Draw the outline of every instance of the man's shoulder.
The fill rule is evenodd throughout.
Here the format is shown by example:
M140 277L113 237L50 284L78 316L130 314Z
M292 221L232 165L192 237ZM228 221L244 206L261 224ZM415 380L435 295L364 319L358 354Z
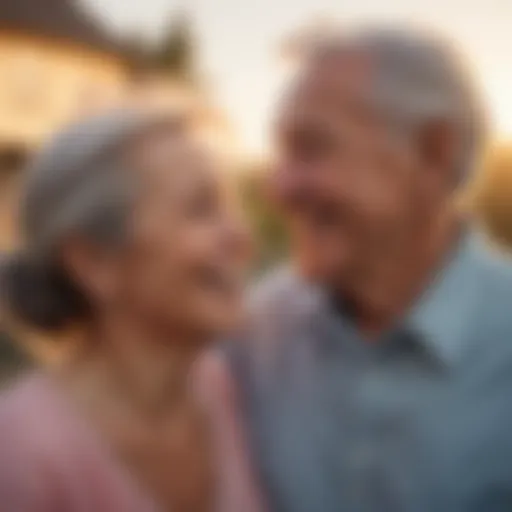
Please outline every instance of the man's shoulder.
M512 338L512 260L509 254L488 244L480 248L477 255L477 264L472 268L476 278L477 287L475 291L472 311L471 324L475 329L474 333L487 340L485 344L490 348L497 349L496 344L503 345L503 350L512 355L512 346L510 342Z
M512 308L512 259L510 254L490 245L486 245L479 248L478 255L478 264L475 270L478 274L479 289L480 297L484 299L486 303L490 303L501 302L507 308Z
M259 360L267 367L278 361L285 352L287 347L296 340L298 336L303 336L309 327L312 318L321 306L319 293L314 286L310 285L290 266L283 266L270 272L257 282L249 293L248 308L248 317L242 332L224 346L229 358L233 360L243 360L251 366L255 366Z

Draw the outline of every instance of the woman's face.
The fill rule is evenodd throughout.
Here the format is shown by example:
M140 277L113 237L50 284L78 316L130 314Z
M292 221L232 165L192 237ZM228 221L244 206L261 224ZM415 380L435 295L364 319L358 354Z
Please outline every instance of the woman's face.
M143 320L161 328L201 337L221 335L234 326L241 314L245 264L249 240L245 228L220 182L219 170L212 156L203 148L185 136L178 136L164 130L148 136L133 147L131 157L136 165L140 191L133 213L131 234L127 246L117 258L115 273L116 302L128 315L138 315Z

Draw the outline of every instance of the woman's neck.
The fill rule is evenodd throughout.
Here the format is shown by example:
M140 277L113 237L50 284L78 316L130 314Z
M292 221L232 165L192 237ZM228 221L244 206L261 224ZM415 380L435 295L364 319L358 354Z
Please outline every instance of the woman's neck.
M84 341L72 357L64 361L58 370L59 374L71 388L71 392L78 393L87 402L95 402L94 407L108 407L113 403L130 411L139 413L156 420L166 417L177 403L185 399L189 395L191 369L198 355L200 348L195 342L188 343L184 337L173 336L168 333L164 335L145 329L124 320L120 322L104 322L84 335Z

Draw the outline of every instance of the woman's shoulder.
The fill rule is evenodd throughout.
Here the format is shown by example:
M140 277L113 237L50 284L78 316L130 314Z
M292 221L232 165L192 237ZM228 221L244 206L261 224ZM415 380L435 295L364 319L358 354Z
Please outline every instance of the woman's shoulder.
M31 373L20 377L4 388L0 394L0 429L6 433L12 432L20 435L29 432L39 431L52 420L57 409L56 392L51 385L48 378L38 373Z
M55 417L52 393L45 379L38 375L33 374L24 377L13 383L0 394L0 461L0 498L3 503L7 503L10 510L46 510L45 503L48 494L49 482L45 481L48 473L40 471L42 467L50 466L53 461L58 459L58 451L65 441L59 439L60 433L55 428L58 424Z
M24 510L32 512L63 510L88 510L99 509L118 510L154 510L148 504L146 499L130 488L124 478L89 427L75 411L57 384L49 376L32 374L21 379L0 395L0 495L0 503L8 503L7 510Z
M10 382L7 386L3 388L0 394L0 432L4 434L11 434L23 435L27 430L31 430L38 427L33 420L38 417L41 409L47 409L50 402L51 394L46 381L42 375L32 373L22 376ZM3 441L3 435L0 439L1 444ZM39 419L44 420L45 415Z
M40 374L33 373L22 377L13 383L0 394L0 459L4 460L31 461L46 458L50 460L57 461L61 452L66 449L68 439L66 434L68 422L66 411L60 405L57 392L46 377Z

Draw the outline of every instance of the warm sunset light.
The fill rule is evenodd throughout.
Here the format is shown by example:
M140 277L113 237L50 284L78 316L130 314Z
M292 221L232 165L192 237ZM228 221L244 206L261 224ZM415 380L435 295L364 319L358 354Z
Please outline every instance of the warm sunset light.
M497 84L490 84L488 90L489 97L493 98L492 107L496 129L496 136L500 139L512 139L512 98L510 84Z
M512 512L512 0L0 0L0 512L153 512L157 510L179 512Z

